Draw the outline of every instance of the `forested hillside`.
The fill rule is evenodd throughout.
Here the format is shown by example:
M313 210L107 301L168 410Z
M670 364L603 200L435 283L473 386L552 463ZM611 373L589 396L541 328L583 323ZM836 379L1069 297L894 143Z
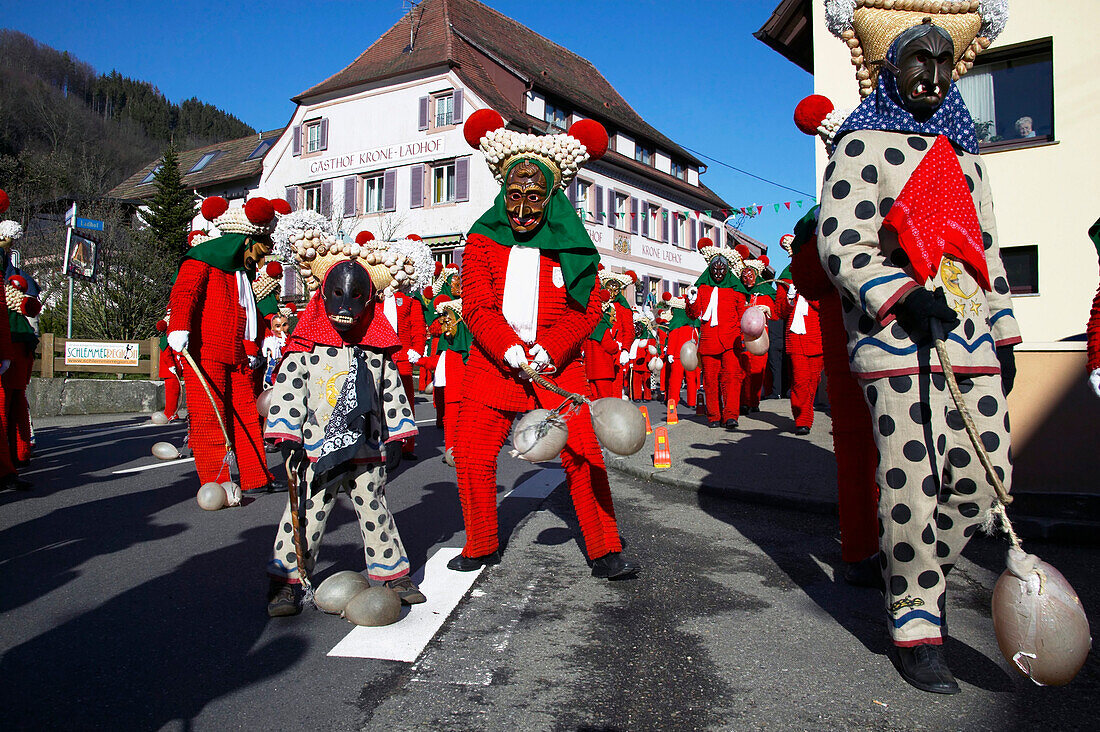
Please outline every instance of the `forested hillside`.
M160 154L171 140L180 150L253 134L254 130L237 118L195 98L177 104L169 101L152 83L123 77L115 71L101 75L87 64L16 31L0 29L0 187L11 194L13 217L25 221L48 202L61 198L93 198L106 192L144 163Z

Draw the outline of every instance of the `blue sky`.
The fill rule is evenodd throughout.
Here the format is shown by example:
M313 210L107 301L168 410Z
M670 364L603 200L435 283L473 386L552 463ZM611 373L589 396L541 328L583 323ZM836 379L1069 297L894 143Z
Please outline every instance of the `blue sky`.
M648 122L682 145L802 192L796 194L711 163L702 180L733 206L766 205L764 214L744 224L743 231L768 245L773 263L785 260L777 241L801 216L796 205L776 213L770 204L811 198L817 191L812 157L816 140L800 133L791 121L795 104L812 91L812 77L751 36L768 17L779 0L671 2L664 0L550 0L540 3L516 0L488 0L487 4L590 60ZM194 96L223 108L259 130L284 126L294 110L289 98L341 69L407 12L402 0L332 0L309 3L272 0L260 3L57 0L30 2L8 0L0 23L74 55L103 72L115 69L128 76L153 82L173 102Z

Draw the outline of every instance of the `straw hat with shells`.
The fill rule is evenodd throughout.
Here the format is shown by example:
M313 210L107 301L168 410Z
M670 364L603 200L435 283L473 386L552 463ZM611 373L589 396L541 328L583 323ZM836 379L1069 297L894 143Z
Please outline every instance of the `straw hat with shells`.
M744 260L741 254L730 248L714 246L705 246L699 249L699 253L703 256L708 265L715 257L720 256L724 257L728 262L731 270L735 276L739 276L744 266Z
M971 69L977 55L991 44L1004 28L1008 15L1007 0L825 0L826 23L832 33L843 40L850 49L852 63L855 67L861 96L867 97L875 87L878 71L892 42L906 29L923 23L926 19L947 31L953 40L955 53L953 79L957 80Z
M396 253L377 246L364 246L369 241L373 241L373 236L368 239L362 235L370 232L360 232L355 243L342 242L330 234L320 234L310 230L295 235L292 243L301 274L311 294L320 288L325 276L331 267L342 261L355 261L367 271L379 294L394 283L406 280L414 270L412 263Z

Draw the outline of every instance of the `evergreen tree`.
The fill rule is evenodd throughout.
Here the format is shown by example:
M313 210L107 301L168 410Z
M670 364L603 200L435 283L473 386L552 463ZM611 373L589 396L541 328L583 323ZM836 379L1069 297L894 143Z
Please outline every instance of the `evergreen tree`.
M175 256L182 256L188 249L187 238L192 221L197 212L193 194L182 185L177 152L171 143L164 153L160 167L154 177L155 192L149 204L148 213L143 216L149 227L151 236Z

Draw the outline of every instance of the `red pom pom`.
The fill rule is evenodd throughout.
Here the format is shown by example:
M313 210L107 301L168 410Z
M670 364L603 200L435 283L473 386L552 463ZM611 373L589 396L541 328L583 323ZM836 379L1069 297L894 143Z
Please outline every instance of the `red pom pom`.
M369 231L365 230L357 233L355 239L355 243L361 245L374 240L374 235Z
M601 263L599 264L598 265L598 271L603 271L605 268L605 266Z
M597 294L599 298L603 303L608 303L611 299L610 292L604 289L600 289Z
M244 211L246 216L251 223L257 225L266 224L270 222L274 216L275 212L271 202L267 199L262 197L256 197L248 200L244 205Z
M28 317L36 317L41 312L42 306L38 299L31 297L26 297L22 302L20 308L21 312Z
M767 267L770 265L770 261L767 255L761 255L758 259Z
M435 295L434 290L431 286L426 286L422 291L423 297L430 302L432 301Z
M205 199L201 206L201 214L207 221L212 221L224 214L228 209L229 205L227 200L219 196L212 196Z
M160 332L167 332L168 322L164 319L159 319L155 325L156 330Z
M631 270L626 270L625 273L627 275L632 279L635 284L639 281L639 277L635 271Z
M8 194L4 191L0 189L0 213L6 212L10 204L10 200Z
M438 277L442 272L444 268L442 262L436 260L434 270L434 277Z
M265 269L267 275L272 278L280 278L283 274L283 269L282 264L276 261L273 261L266 264Z
M748 247L744 244L739 244L734 247L734 251L741 256L742 260L748 260L753 258L751 252Z
M192 230L188 235L188 244L191 245L194 238L198 236L206 236L207 232L204 230Z
M794 110L794 121L799 130L809 135L817 135L817 129L828 114L833 111L834 106L830 99L821 95L813 94L800 101Z
M20 275L13 275L8 278L8 283L13 286L21 292L26 293L28 289L28 284L26 279Z
M297 303L292 302L287 305L288 310L293 314L295 314L298 312L298 308Z
M713 246L713 241L708 237L701 237L697 243L697 248L700 250L705 247L709 246Z
M667 303L671 301L672 297L672 296L671 292L665 291L662 296L662 300Z
M505 127L504 120L499 113L491 109L482 109L475 112L467 118L463 130L464 137L469 145L474 148L478 148L481 140L488 132Z
M270 199L273 208L278 215L289 215L292 211L289 202L281 198Z
M606 153L608 146L608 135L603 125L593 119L582 119L572 125L568 130L568 134L578 140L584 145L591 160L599 159Z
M788 234L781 235L780 242L781 248L785 244L789 245L795 238L793 234Z
M418 235L414 234L410 234L405 238L408 240L418 241L422 241L421 237Z

